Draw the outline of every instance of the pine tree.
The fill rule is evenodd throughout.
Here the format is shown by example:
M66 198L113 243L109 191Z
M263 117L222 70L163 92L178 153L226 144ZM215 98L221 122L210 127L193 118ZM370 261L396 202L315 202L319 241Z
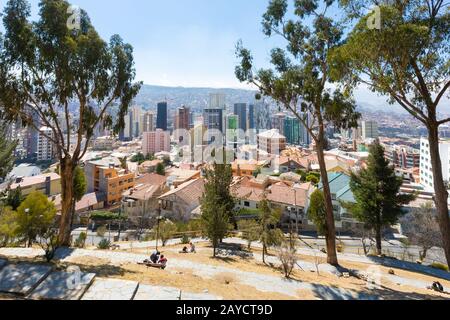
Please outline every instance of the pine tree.
M11 170L13 166L14 160L14 151L17 145L16 141L11 142L6 139L6 126L0 124L0 179L4 179Z
M398 222L399 218L407 213L402 207L415 199L415 195L400 193L400 188L402 184L402 179L396 176L394 169L390 166L388 161L384 156L384 149L378 141L370 147L370 154L368 159L367 168L363 169L358 173L351 175L350 187L354 195L356 202L355 204L344 204L357 220L365 224L365 227L374 231L376 239L377 254L382 255L382 232L383 228L391 226Z

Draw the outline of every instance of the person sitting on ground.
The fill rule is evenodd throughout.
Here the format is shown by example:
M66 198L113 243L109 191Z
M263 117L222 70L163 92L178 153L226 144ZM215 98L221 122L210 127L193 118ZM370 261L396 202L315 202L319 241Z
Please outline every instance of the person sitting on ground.
M162 267L162 269L165 269L166 266L168 261L167 258L166 259L164 255L161 255L160 260L159 258L158 265L159 263Z
M189 246L190 244L190 252L192 253L196 253L196 249L194 244L191 242L190 242Z
M155 251L151 254L150 259L150 261L151 263L155 263L155 265L158 261L160 256L160 252L159 251Z
M182 253L188 253L188 248L185 246L184 246L181 252Z

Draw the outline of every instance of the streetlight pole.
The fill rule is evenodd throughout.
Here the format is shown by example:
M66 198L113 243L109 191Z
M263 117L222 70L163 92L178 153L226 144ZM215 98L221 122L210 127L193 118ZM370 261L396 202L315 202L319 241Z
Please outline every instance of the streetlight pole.
M159 231L161 216L161 200L159 200L158 203L158 211L157 224L156 241L156 251L158 251L158 243L159 235Z

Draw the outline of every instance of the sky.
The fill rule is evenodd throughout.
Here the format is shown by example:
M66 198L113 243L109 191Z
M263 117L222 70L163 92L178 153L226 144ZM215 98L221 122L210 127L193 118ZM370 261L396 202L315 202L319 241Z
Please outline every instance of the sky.
M269 50L284 43L280 39L268 38L262 33L261 21L269 0L93 0L71 0L72 4L77 5L87 11L96 29L105 40L114 34L118 34L134 47L134 55L137 73L136 79L147 84L170 86L228 88L248 88L247 84L242 84L235 78L234 69L237 63L234 53L236 42L242 38L244 46L252 50L256 67L269 67ZM377 106L386 105L386 98L377 95L362 87L355 95L356 101ZM39 0L31 0L33 20L37 18ZM6 0L0 0L2 10Z

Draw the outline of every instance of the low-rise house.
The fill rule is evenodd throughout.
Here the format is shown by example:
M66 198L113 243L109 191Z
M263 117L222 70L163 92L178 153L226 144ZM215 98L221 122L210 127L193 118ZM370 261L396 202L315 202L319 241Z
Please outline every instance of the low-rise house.
M199 178L199 179L192 180L182 184L159 197L161 201L161 215L166 218L176 221L189 221L193 216L194 210L200 205L200 201L204 192L204 187L205 183L203 179Z
M41 170L39 167L29 164L25 164L25 163L17 166L13 168L6 178L6 181L10 181L14 180L18 178L32 177L37 176L41 174Z
M191 180L198 179L201 175L201 171L197 170L185 170L176 168L172 168L168 170L167 169L166 174L168 183L170 186L177 187Z
M163 194L169 190L166 184L166 177L155 174L147 174L137 179L135 187L124 192L122 200L122 211L129 219L131 223L137 224L137 221L140 221L139 217L150 220L158 215L159 203L158 198Z
M89 193L84 195L80 201L76 202L75 207L75 214L79 215L90 212L90 211L99 210L104 208L104 195L100 193ZM61 210L62 196L60 195L50 197L50 199L54 204L58 212L62 211Z
M141 164L139 166L139 173L141 174L152 173L156 172L157 165L163 163L163 162L164 161L156 159L158 160L145 161Z
M61 193L61 178L59 174L53 173L48 173L35 176L22 178L17 178L14 183L10 184L10 189L13 190L17 189L19 186L21 189L22 195L26 196L33 192L37 191L41 192L47 196L53 196Z

